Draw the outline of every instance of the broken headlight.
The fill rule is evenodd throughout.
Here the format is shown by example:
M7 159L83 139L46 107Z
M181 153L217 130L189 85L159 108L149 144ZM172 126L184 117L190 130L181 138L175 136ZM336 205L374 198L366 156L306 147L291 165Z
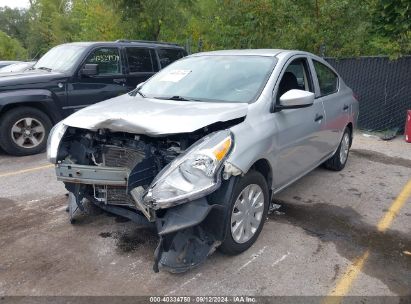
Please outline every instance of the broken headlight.
M61 122L57 124L51 129L47 142L47 160L52 163L55 164L57 159L58 147L59 149L60 142L65 133L68 127Z
M153 181L144 199L146 203L150 204L156 209L168 208L206 195L214 191L219 185L222 165L233 145L233 140L230 131L225 130L210 134L197 142L187 150L184 154L177 158L162 170Z

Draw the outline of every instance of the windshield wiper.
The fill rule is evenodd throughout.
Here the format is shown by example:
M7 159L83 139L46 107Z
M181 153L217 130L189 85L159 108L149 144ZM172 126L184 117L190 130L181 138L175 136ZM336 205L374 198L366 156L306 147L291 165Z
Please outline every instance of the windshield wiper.
M43 67L38 67L35 69L45 70L49 72L53 71L52 70L51 68Z
M152 97L156 99L169 100L186 101L198 101L200 100L186 98L181 96L175 95L176 96L160 97Z
M144 98L146 98L146 95L144 94L139 90L138 90L135 92Z
M136 96L138 94L144 98L146 98L146 95L141 92L140 89L136 89L130 92L129 93L130 96Z

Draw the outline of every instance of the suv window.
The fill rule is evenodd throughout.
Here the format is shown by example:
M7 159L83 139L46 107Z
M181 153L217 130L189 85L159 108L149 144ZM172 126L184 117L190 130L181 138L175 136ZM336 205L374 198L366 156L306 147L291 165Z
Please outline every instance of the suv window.
M316 71L317 77L319 84L321 96L331 94L337 91L338 89L338 76L329 68L323 64L315 60L313 60L314 66Z
M98 64L98 75L121 74L121 65L119 52L118 48L100 48L96 50L91 54L90 54L85 63L88 64Z
M183 57L184 57L184 53L182 50L176 49L159 49L157 50L160 61L161 67L163 68L173 62Z
M152 60L149 49L140 48L128 47L126 49L127 58L129 66L129 71L130 73L141 72L152 72L153 70L153 65Z
M303 90L307 91L314 92L313 88L312 79L308 67L307 60L303 58L299 58L292 61L287 67L284 73L280 82L277 97L277 101L285 93L290 90L293 89Z

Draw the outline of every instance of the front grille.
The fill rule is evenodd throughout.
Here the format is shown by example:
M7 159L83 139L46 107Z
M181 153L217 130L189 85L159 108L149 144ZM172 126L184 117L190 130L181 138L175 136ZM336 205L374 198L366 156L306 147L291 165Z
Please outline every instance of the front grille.
M103 161L105 166L112 167L123 167L127 168L132 169L140 162L144 159L145 155L143 151L128 148L116 147L118 146L105 145L103 151Z

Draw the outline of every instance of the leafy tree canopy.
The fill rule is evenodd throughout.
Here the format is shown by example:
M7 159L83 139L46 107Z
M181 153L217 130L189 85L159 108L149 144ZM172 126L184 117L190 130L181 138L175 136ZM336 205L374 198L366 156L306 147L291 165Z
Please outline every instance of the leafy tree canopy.
M275 48L300 49L327 56L387 55L395 57L411 53L411 6L408 0L367 0L363 1L351 0L31 0L30 9L24 10L0 9L0 30L19 42L28 52L30 58L37 58L55 45L67 42L130 39L173 41L188 46L191 51L240 48Z
M27 59L27 52L21 45L19 41L13 38L12 38L2 31L0 31L0 58L3 60L23 60Z

